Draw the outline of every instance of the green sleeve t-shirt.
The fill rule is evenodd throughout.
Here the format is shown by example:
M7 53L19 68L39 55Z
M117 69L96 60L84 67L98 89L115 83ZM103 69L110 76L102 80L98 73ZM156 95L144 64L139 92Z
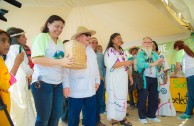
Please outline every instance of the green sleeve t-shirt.
M182 62L184 54L184 50L182 49L183 50L179 50L176 54L175 58L175 62L183 63Z
M33 58L38 57L44 57L56 59L60 59L64 57L64 50L62 41L58 39L56 44L54 41L53 41L48 33L40 33L34 40L32 44L32 53L31 57ZM37 81L39 77L42 81L43 81L50 84L58 84L62 82L62 73L63 69L60 65L52 66L44 66L37 64L35 64L34 68L34 72L32 78L32 83Z

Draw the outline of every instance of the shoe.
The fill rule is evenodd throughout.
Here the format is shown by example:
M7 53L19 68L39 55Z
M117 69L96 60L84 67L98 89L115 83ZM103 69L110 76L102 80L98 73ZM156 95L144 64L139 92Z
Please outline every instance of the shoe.
M104 124L100 121L99 121L96 126L107 126Z
M112 122L112 126L119 126L118 122Z
M83 119L81 119L82 121L82 126L86 125L85 124Z
M68 126L68 123L66 122L62 122L62 126Z
M135 105L130 105L130 109L134 109L135 107Z
M184 113L182 114L177 118L180 119L190 119L191 117L191 116Z
M147 119L152 121L155 122L161 122L161 120L157 118L147 118Z
M105 111L103 112L101 113L105 115L108 113Z
M141 123L145 124L149 122L145 119L139 119Z
M125 118L125 120L124 118L121 122L120 120L120 125L127 126L132 126L132 123L130 122Z

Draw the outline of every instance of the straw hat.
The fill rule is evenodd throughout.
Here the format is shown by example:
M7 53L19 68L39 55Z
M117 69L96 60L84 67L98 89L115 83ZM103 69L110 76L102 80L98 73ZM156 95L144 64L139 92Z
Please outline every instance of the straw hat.
M131 54L133 49L135 49L139 50L139 47L133 46L129 49L129 53Z
M91 36L95 34L97 32L93 30L88 30L87 28L83 26L79 26L76 32L71 38L72 40L76 40L76 37L81 34L86 33L90 33L91 35Z

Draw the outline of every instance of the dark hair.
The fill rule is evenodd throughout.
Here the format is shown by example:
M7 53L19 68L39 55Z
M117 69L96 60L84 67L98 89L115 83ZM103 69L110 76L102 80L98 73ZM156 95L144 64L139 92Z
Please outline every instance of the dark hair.
M46 33L50 32L49 31L48 27L47 26L48 23L50 23L50 24L54 22L55 21L62 21L64 25L65 22L60 16L56 15L51 15L47 20L41 30L41 32Z
M119 33L115 33L111 35L109 41L108 45L106 49L107 50L111 47L113 47L114 48L112 40L121 34ZM119 48L123 50L121 46Z
M156 51L158 51L158 44L154 41L152 41L156 47Z
M174 43L174 48L175 50L178 46L178 50L184 49L184 51L188 54L186 55L190 55L189 56L194 58L194 52L183 42L185 41L179 40Z
M19 28L13 27L7 29L7 33L11 36L15 34L21 33L25 31L24 30ZM11 45L15 44L19 44L17 40L17 38L18 38L22 35L19 35L11 37Z
M2 34L6 34L10 40L11 41L10 35L5 31L4 31L0 29L0 36ZM2 55L3 59L5 60L6 59L6 55ZM10 44L11 44L11 43L10 42Z
M2 34L6 34L10 40L11 41L10 35L5 31L4 31L0 29L0 36ZM10 42L10 44L11 44L11 43Z
M71 40L65 40L64 39L63 44L70 41Z

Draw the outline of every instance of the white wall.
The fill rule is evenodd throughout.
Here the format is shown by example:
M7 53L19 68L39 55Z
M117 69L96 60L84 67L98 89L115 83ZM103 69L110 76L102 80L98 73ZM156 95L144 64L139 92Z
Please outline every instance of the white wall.
M27 45L31 46L31 42L34 37L39 33L41 28L44 24L50 15L54 15L53 14L61 16L65 21L71 9L66 8L62 8L44 7L27 7L17 8L13 6L9 5L11 6L0 7L1 8L8 9L9 11L8 13L3 16L6 17L8 21L6 22L0 20L0 29L6 30L7 28L12 27L17 27L23 29L25 32L26 30L26 36L28 39ZM64 38L64 34L63 34L59 37L62 39Z

